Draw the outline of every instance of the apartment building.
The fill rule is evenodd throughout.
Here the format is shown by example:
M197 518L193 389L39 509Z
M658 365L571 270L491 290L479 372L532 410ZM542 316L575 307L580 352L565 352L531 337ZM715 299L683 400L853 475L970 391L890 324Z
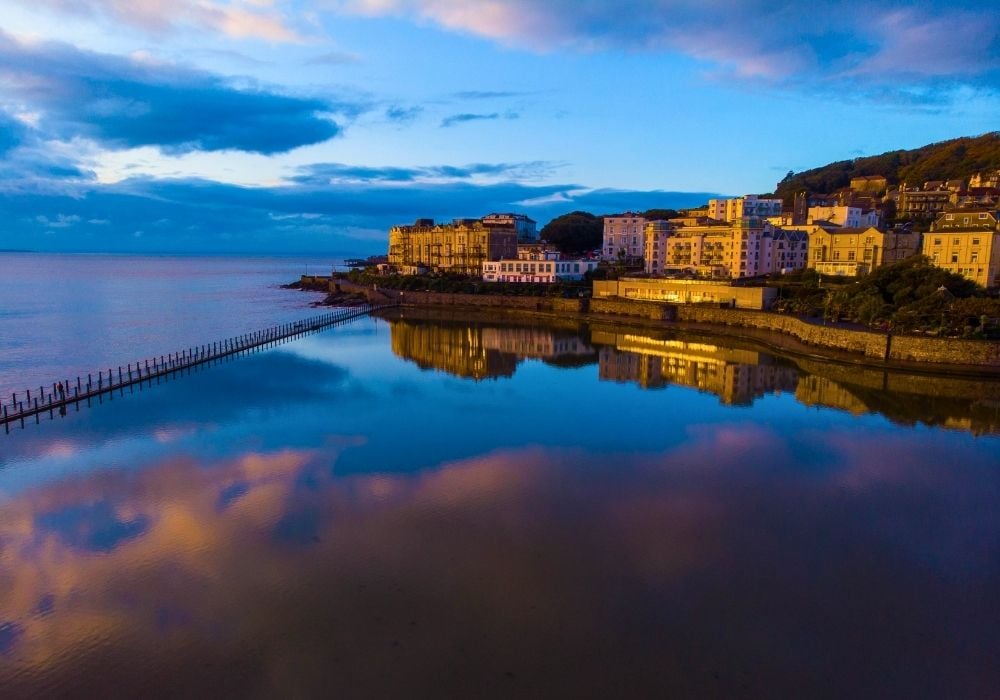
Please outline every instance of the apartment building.
M857 276L867 274L879 266L899 261L918 253L920 249L920 234L906 230L881 231L873 227L828 229L816 227L808 235L808 267L822 274L844 276Z
M751 277L804 267L806 263L807 236L799 231L783 231L760 219L746 218L733 222L709 221L689 226L675 226L673 222L654 221L647 223L644 234L646 247L644 259L646 272L654 275L689 272L703 277L724 278Z
M931 232L924 236L922 251L936 265L954 273L959 274L985 287L1000 286L1000 214L994 209L970 209L942 213L932 225Z
M486 225L480 219L457 219L449 224L436 224L432 219L419 219L413 225L395 226L390 229L388 262L391 267L405 274L413 274L421 270L456 272L477 275L481 274L484 261L517 258L517 231L514 226Z
M601 259L608 261L614 261L624 259L641 259L644 255L644 230L647 220L636 212L627 212L625 213L604 217L603 239L601 253Z
M781 215L783 202L780 198L772 199L760 198L756 195L749 194L739 198L729 199L710 199L708 203L708 217L722 221L733 222L747 217L764 218Z

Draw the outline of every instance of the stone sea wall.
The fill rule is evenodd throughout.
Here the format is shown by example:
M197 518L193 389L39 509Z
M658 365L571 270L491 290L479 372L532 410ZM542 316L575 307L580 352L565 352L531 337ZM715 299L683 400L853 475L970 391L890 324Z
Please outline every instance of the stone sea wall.
M877 361L893 361L1000 368L1000 342L914 336L889 336L884 333L808 323L796 317L769 312L690 305L676 305L618 298L574 299L400 291L390 289L376 290L341 280L302 276L302 285L314 288L328 284L330 291L362 292L374 303L399 300L406 305L489 308L558 313L587 313L610 317L616 316L668 322L695 323L754 329L785 334L809 346L853 353Z

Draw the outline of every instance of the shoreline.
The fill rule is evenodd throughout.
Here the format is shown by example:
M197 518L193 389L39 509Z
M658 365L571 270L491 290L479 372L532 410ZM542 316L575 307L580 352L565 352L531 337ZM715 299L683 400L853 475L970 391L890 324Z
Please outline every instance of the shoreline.
M334 294L378 302L397 302L404 308L459 308L494 315L622 325L658 330L687 330L719 336L749 340L769 348L808 359L828 361L874 369L890 369L930 375L946 375L1000 379L1000 342L896 335L872 331L811 324L797 317L784 314L686 306L625 299L564 299L553 297L496 297L492 295L468 295L434 292L408 292L391 289L374 289L344 280L303 276L295 288L314 291L328 291L329 297L316 305L341 305L330 301ZM954 355L950 350L957 347L990 358L990 362L960 362L892 357L900 344L928 357ZM769 326L801 326L812 340L827 341L823 343L808 342L792 332ZM837 338L848 343L847 347L829 344Z

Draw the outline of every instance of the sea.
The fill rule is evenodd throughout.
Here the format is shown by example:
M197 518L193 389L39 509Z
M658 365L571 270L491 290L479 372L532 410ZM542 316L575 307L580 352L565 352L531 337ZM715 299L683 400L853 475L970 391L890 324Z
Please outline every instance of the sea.
M388 309L256 352L0 428L0 689L3 697L679 697L996 698L1000 675L1000 382L985 377L894 371L791 354L727 335L570 318L544 320L458 309ZM316 314L320 294L280 288L303 274L324 274L343 261L325 259L4 254L0 286L0 385L4 394Z

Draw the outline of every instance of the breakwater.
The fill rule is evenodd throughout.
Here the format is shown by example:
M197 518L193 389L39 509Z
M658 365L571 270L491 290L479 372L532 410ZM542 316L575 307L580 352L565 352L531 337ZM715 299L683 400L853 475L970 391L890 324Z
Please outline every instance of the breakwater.
M341 280L317 277L303 278L303 287L308 278L311 289L321 288L325 284L332 290L364 293L372 303L396 303L406 306L458 306L562 315L579 315L641 319L655 322L704 325L737 333L736 329L745 329L755 336L761 333L783 335L802 344L812 351L827 350L881 363L937 365L946 370L950 367L1000 369L1000 342L898 334L812 323L799 317L778 313L689 304L677 304L616 298L605 299L536 297L403 291L368 287Z
M262 330L200 345L118 366L79 376L72 380L68 378L20 392L13 392L9 402L0 401L0 420L8 433L12 424L19 423L23 429L26 419L33 417L36 424L44 414L51 418L65 415L67 407L74 406L78 411L82 402L90 406L93 400L103 401L103 397L113 398L116 391L123 396L124 389L151 384L198 366L217 362L229 357L266 348L355 319L391 305L366 304L271 327Z

